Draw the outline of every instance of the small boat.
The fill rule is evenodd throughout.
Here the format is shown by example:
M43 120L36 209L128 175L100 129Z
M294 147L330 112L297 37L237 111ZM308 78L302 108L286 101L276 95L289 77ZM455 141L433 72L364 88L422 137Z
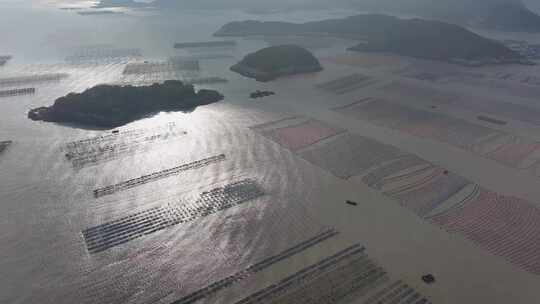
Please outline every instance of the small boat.
M422 282L423 280L426 284L430 284L435 283L435 278L432 274L428 274L423 276L422 277Z
M258 90L250 94L250 98L254 99L257 98L265 97L273 95L275 95L275 92L269 91L262 91Z
M348 200L347 199L346 204L354 206L357 206L358 204L359 203L352 201Z

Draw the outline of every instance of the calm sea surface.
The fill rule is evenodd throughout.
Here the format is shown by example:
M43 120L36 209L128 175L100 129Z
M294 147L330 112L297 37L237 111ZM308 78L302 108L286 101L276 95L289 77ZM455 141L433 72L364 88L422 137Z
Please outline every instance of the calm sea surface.
M2 31L0 54L13 55L13 59L0 70L0 78L64 72L70 76L58 81L2 87L36 87L36 95L0 98L0 140L13 140L12 144L0 158L0 303L133 303L170 302L244 268L251 263L316 234L326 227L310 216L306 205L312 192L310 185L320 183L317 177L305 170L293 156L250 130L249 126L279 118L278 114L266 113L250 109L244 98L257 84L228 71L228 67L248 52L267 45L263 40L239 40L236 48L218 50L209 55L228 55L228 58L202 60L200 72L154 74L131 78L121 75L127 60L98 60L88 63L67 62L64 58L88 49L136 48L141 50L144 60L165 60L170 56L206 56L210 54L175 50L172 46L174 42L212 40L211 34L226 22L260 17L237 11L216 12L190 11L159 15L154 12L105 16L80 16L75 12L44 6L29 7L0 4L0 27ZM174 78L194 78L217 76L231 80L226 84L204 86L222 91L226 96L226 101L197 109L190 113L164 113L124 126L112 145L129 144L137 150L75 169L65 157L65 144L72 141L111 133L105 130L88 130L50 123L33 122L25 117L30 108L51 104L57 98L73 91L77 92L101 83L142 83ZM189 224L177 225L96 254L88 254L81 230L154 207L175 206L194 202L200 193L247 178L257 181L267 194L240 208L234 208ZM223 153L227 156L224 161L97 199L91 195L94 189ZM261 18L277 20L312 20L345 15L346 12L315 12L266 15ZM169 131L179 135L160 142L132 144L137 139L122 132L130 130L142 130L144 138Z
M250 126L282 118L286 109L265 112L257 110L246 97L251 91L265 87L231 72L227 69L247 53L268 45L267 41L255 39L237 39L237 47L205 51L174 50L174 42L205 41L213 39L212 33L229 21L254 19L306 21L345 16L354 12L340 11L324 11L292 12L257 16L238 11L185 11L172 13L128 12L124 15L80 16L75 11L59 10L58 6L9 4L0 2L1 55L13 55L13 59L0 69L0 78L65 72L69 77L51 82L0 87L1 90L17 87L36 87L36 95L0 98L0 140L13 140L12 144L0 157L0 303L169 303L211 283L243 269L248 265L324 231L327 227L311 214L310 201L318 196L329 175L323 176L291 153L250 130ZM221 91L227 97L223 102L199 108L189 113L162 113L122 127L114 140L97 144L127 147L128 151L106 159L100 154L98 160L80 168L74 168L65 156L67 143L80 139L111 134L110 130L88 130L50 123L35 122L25 118L29 109L50 104L58 97L103 83L149 83L173 78L182 79L215 76L226 78L228 83L203 86ZM255 180L267 194L242 205L186 224L176 225L95 254L88 253L82 233L84 229L156 207L176 207L195 202L201 193L244 179ZM70 62L65 59L76 54L115 49L139 49L143 56L137 60L159 61L174 56L221 57L201 60L201 71L161 73L127 77L121 73L130 59L103 59L84 62ZM91 192L95 189L223 153L226 160L110 195L95 199ZM310 44L319 55L345 49L346 43L317 41ZM152 140L151 135L173 134L166 139Z

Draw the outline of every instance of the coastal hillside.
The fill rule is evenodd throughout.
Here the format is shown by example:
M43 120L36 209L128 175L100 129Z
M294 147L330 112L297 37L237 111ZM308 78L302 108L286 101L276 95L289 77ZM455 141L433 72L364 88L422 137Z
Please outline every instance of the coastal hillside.
M364 11L380 11L418 16L431 19L435 19L457 24L464 24L475 27L481 27L505 31L534 32L540 31L540 16L528 7L533 8L537 1L529 0L490 0L441 0L437 1L429 0L403 0L399 1L389 0L338 0L342 3Z
M537 32L540 31L540 16L533 12L523 5L510 3L501 4L492 8L481 23L484 27L502 30L511 31Z
M301 47L294 45L279 45L265 48L245 56L242 61L232 67L231 70L239 73L247 77L254 78L259 81L269 81L282 76L295 74L317 72L322 70L320 63L309 51Z
M139 87L131 86L98 85L81 93L71 93L56 100L51 107L40 107L29 111L28 118L50 122L71 123L83 126L114 128L161 111L186 111L195 109L197 106L209 104L223 99L222 95L215 91L209 90L203 90L195 91L194 87L176 80L168 80L161 84L156 83L152 85Z
M362 42L350 49L357 51L382 52L392 53L407 56L435 60L439 60L465 64L476 65L491 63L526 63L523 57L500 43L480 36L462 27L443 22L419 19L401 19L390 16L374 14L368 14L339 19L333 19L314 22L300 23L247 21L228 23L215 33L215 36L224 37L228 36L273 35L297 35L332 36L354 39Z

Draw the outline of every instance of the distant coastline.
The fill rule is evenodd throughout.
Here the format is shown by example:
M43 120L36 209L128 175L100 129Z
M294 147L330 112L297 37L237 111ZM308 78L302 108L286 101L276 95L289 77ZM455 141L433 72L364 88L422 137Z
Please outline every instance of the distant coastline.
M445 5L445 1L391 0L379 0L377 1L335 1L335 3L312 3L309 8L330 9L334 8L354 11L377 12L385 12L390 15L408 15L450 22L456 24L466 24L471 26L504 31L531 32L540 32L540 15L528 7L532 5L522 0L484 0L480 1L464 0L446 0L454 5ZM304 10L308 7L303 2L289 1L271 2L266 5L261 5L255 1L233 1L223 1L207 0L197 1L165 0L157 0L149 2L142 2L131 0L100 0L92 7L97 8L127 8L144 9L151 8L159 10L204 9L208 10L241 9L249 14L260 15L267 15L287 12L293 10Z
M534 64L522 55L510 49L501 43L478 35L460 26L437 21L418 19L400 19L392 16L373 14L366 14L340 19L334 19L303 23L246 21L240 22L232 22L225 25L213 35L220 37L242 37L258 35L268 36L293 35L328 36L357 40L362 42L348 50L352 51L393 53L399 55L424 59L443 61L469 66L479 66L497 64Z

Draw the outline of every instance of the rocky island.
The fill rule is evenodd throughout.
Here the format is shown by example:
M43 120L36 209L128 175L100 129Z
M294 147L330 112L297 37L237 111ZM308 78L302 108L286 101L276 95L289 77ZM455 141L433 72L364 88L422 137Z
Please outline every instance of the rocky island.
M281 45L279 46L274 46L262 49L258 51L247 55L237 64L231 67L231 70L236 72L246 77L252 78L262 82L273 80L282 76L305 73L320 72L322 68L319 62L312 53L301 47L293 45Z
M190 111L201 105L205 105L223 100L223 96L216 91L200 89L197 93L193 86L177 80L168 80L161 84L156 83L152 85L139 87L129 86L98 85L81 93L71 93L66 96L58 98L52 106L33 109L27 114L30 119L50 122L71 123L95 127L114 128L161 111Z
M425 59L444 61L473 66L489 64L516 63L530 64L528 60L518 53L500 43L476 34L460 26L438 21L418 19L402 19L390 16L374 14L365 14L345 18L303 23L272 22L249 21L228 23L213 35L221 37L260 35L267 36L292 35L323 36L330 36L358 40L359 44L349 49L354 51L375 52L382 52Z

